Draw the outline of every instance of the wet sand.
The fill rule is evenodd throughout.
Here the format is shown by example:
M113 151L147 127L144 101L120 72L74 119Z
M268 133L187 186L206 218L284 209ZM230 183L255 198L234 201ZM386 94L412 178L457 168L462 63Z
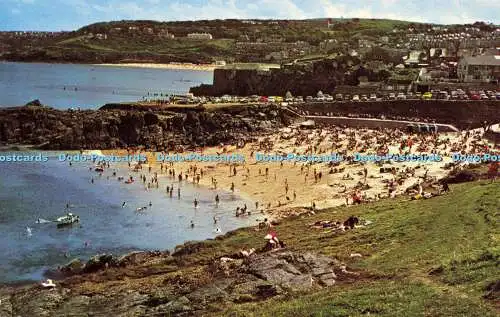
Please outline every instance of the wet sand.
M180 70L184 70L207 71L213 71L217 66L214 64L201 64L179 63L166 64L146 63L119 63L115 64L107 63L102 64L94 64L97 66L118 67L141 68L161 69Z

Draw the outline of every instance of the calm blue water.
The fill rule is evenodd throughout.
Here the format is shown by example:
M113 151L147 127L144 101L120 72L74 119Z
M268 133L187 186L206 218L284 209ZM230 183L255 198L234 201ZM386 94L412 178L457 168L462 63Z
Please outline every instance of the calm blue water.
M58 162L54 156L47 163L10 163L0 162L0 231L2 238L0 245L0 282L41 279L45 270L63 264L76 257L83 259L100 252L111 252L118 255L133 250L169 249L188 240L201 240L219 235L215 228L220 228L223 233L244 226L256 224L257 215L249 218L234 218L235 206L243 206L244 201L229 192L211 190L185 182L179 183L168 178L160 178L160 189L145 191L143 183L138 182L128 185L111 176L114 165L100 177L94 172L88 171L91 164L75 163L71 167L66 163ZM51 220L65 214L65 205L71 203L71 211L80 216L82 225L58 230L55 223L36 224L36 220L40 218ZM122 167L117 172L118 176L139 178L139 174ZM174 198L167 197L165 189L167 184L174 184ZM148 205L151 200L152 204L144 213L137 213L136 208ZM215 207L214 198L217 192L221 199L220 207ZM195 197L201 202L196 210L192 204ZM177 198L177 186L181 186L181 199ZM219 217L218 224L214 225L213 216ZM195 228L190 227L190 220L195 222ZM124 208L120 207L125 200L128 205ZM31 237L27 231L26 226L31 228ZM246 202L250 208L252 203ZM85 246L87 240L90 246Z
M0 62L0 107L23 105L32 100L38 99L44 104L61 109L66 109L70 107L97 108L109 102L136 101L147 95L148 92L153 93L183 94L188 92L190 87L205 83L212 83L213 72L177 70L169 70L138 68L128 68L71 64L16 63L15 63Z

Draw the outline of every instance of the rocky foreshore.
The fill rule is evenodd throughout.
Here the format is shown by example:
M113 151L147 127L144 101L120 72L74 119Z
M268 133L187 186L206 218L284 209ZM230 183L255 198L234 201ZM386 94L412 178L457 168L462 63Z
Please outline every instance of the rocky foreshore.
M359 273L348 271L346 265L336 259L308 252L304 253L285 250L270 253L265 252L246 257L240 254L234 254L207 261L190 262L189 254L194 246L205 250L208 246L203 243L187 244L179 247L172 255L167 252L134 252L119 258L108 254L96 255L84 264L76 258L61 269L69 277L56 281L56 288L45 288L39 285L6 288L0 289L3 300L0 304L0 317L27 316L140 316L152 314L171 316L194 316L210 311L217 311L216 307L219 303L236 304L260 301L275 297L282 298L288 294L312 290L334 285L337 279L346 280L359 278Z
M252 140L255 136L280 127L288 121L287 115L276 106L251 106L239 108L239 110L201 111L194 109L181 112L176 110L131 108L104 107L99 110L59 110L34 104L26 106L0 109L0 145L31 145L36 148L50 150L111 149L134 147L143 147L152 151L176 150L224 144L234 144Z

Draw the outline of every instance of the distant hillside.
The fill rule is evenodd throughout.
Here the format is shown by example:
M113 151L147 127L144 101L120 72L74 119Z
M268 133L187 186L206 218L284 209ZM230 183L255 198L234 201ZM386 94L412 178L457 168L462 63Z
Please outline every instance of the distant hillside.
M27 61L100 63L143 61L168 63L175 62L209 63L218 60L245 62L291 61L297 58L317 53L319 45L324 40L333 39L348 43L357 43L358 39L364 37L378 38L383 35L392 34L394 30L405 30L411 26L417 29L428 29L431 25L403 21L380 19L322 19L300 20L229 20L211 20L164 22L146 20L101 22L85 26L75 31L48 36L42 34L25 36L0 32L0 59L15 61ZM186 36L191 33L210 33L214 39L191 39Z

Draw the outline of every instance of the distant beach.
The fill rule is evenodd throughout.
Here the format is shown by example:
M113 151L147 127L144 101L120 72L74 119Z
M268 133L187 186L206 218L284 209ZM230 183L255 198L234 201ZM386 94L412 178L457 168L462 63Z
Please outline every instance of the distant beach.
M104 64L95 64L93 65L100 66L119 67L140 68L166 69L179 70L185 70L208 71L213 71L218 65L212 64L203 64L181 63L158 64L154 63L115 63L117 64L109 63Z

